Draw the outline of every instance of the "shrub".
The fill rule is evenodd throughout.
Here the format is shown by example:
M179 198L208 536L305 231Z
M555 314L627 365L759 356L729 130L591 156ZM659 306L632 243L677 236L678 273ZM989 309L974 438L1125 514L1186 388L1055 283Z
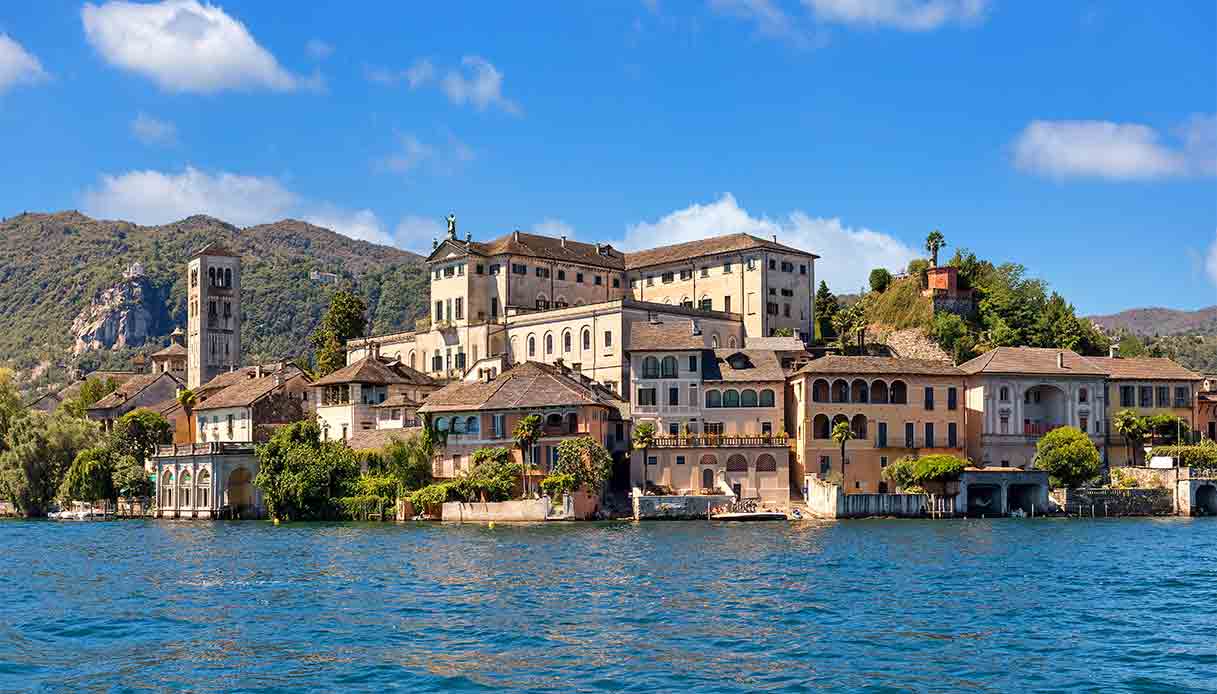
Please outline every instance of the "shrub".
M883 268L876 268L871 271L869 277L869 284L872 291L880 293L886 290L892 281L892 276L890 272Z
M541 487L544 493L553 499L557 498L574 491L578 486L574 475L562 473L556 473L548 476L541 481Z
M899 490L906 490L916 485L914 474L914 470L916 463L916 459L909 457L905 457L891 464L883 470L882 476L886 480L890 482Z
M967 465L966 461L951 455L941 454L934 454L917 459L913 469L913 482L923 485L932 482L944 482L958 479Z
M1098 450L1087 435L1075 427L1061 427L1050 432L1041 438L1037 445L1035 466L1049 473L1051 484L1055 487L1075 488L1096 478L1100 471L1100 456Z
M1136 477L1118 468L1111 469L1111 481L1110 485L1112 488L1123 489L1135 488L1139 486L1139 482Z
M1217 444L1209 441L1199 445L1183 446L1159 446L1151 449L1150 457L1171 457L1176 459L1181 467L1198 467L1217 468Z

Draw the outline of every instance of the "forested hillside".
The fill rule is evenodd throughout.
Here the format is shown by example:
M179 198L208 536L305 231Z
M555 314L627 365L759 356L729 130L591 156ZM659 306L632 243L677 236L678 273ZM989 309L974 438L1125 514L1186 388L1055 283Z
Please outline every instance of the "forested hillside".
M185 262L193 252L213 241L241 254L243 263L243 319L242 348L246 355L271 358L300 355L309 348L306 338L328 305L328 295L338 286L353 286L369 302L370 329L378 332L409 327L426 309L428 277L417 254L349 238L305 222L289 220L242 229L210 217L196 216L162 226L140 226L128 222L96 220L74 211L51 214L25 214L0 221L0 366L10 366L48 386L58 380L58 366L78 361L83 367L120 366L141 346L115 351L86 352L74 358L72 320L103 290L116 284L130 265L139 261L157 299L152 322L159 334L147 335L148 348L166 345L166 334L185 320ZM338 283L323 283L309 278L312 270L338 274Z

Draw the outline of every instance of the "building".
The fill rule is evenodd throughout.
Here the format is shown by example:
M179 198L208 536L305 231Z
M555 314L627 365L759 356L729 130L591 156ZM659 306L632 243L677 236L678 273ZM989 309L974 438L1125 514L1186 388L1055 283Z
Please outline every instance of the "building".
M177 378L168 373L137 374L125 380L113 391L99 400L87 409L87 415L89 419L100 422L104 430L109 431L117 419L131 411L143 407L152 407L173 396L183 385Z
M258 366L238 371L245 377L237 379L195 405L193 409L195 442L256 443L267 442L275 428L305 419L309 413L308 396L311 379L294 365L283 365L271 370Z
M252 483L259 471L253 443L230 443L210 442L162 446L155 455L157 500L155 516L161 518L209 519L214 518L262 518L265 513L260 490Z
M527 463L514 442L513 432L521 419L535 414L542 420L542 434L532 447L529 474L534 483L550 473L562 440L588 436L619 456L628 446L628 430L623 414L624 403L613 393L580 374L557 365L524 362L488 381L452 383L429 395L419 412L444 439L434 463L433 475L438 478L451 478L471 468L473 454L483 447L501 447L509 449L517 463Z
M795 479L802 481L804 474L841 474L841 446L830 437L837 423L848 423L855 438L846 443L847 462L843 484L845 493L882 493L892 491L882 477L884 469L901 458L941 453L965 458L966 444L965 373L952 365L937 361L883 357L826 356L809 362L792 375Z
M1198 430L1203 432L1210 427L1200 419L1198 394L1205 378L1166 358L1122 358L1114 356L1114 348L1113 355L1105 358L1091 356L1089 360L1108 373L1106 408L1104 415L1108 463L1113 466L1134 465L1145 461L1129 461L1129 449L1125 438L1110 425L1117 412L1130 409L1139 416L1150 417L1164 414L1186 421L1189 431Z
M998 347L959 366L967 376L967 446L970 459L983 465L1028 469L1034 460L1038 440L1053 429L1064 426L1076 427L1089 435L1096 446L1102 449L1106 435L1104 421L1107 411L1105 388L1107 369L1070 350L1054 348Z
M742 498L756 498L766 503L785 504L789 501L790 478L788 441L784 425L785 374L777 351L718 348L696 319L635 323L628 348L632 389L631 413L635 425L646 421L655 427L656 435L653 446L632 456L631 485L663 487L678 493L720 493L725 486Z
M188 314L187 337L188 360L187 387L196 388L219 374L239 367L241 363L240 341L241 313L241 257L213 242L196 253L188 261Z
M187 366L188 362L187 350L184 344L185 334L179 326L172 332L170 345L152 354L150 358L153 373L169 373L184 383L188 380Z
M378 345L373 343L368 355L314 382L316 410L325 439L348 440L354 432L390 428L403 428L411 423L405 412L411 405L422 401L440 385L432 378L399 362L396 357L381 359ZM393 418L394 403L399 403L397 419Z

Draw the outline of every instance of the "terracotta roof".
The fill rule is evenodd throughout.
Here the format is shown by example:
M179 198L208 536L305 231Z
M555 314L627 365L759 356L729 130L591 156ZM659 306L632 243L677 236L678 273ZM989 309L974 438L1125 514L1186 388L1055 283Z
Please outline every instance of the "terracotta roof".
M796 336L784 337L758 337L745 337L745 347L749 349L783 351L806 351L806 346L800 338Z
M348 447L354 450L375 450L383 448L388 445L394 440L403 440L422 430L418 426L409 428L361 430L351 433L345 442Z
M198 251L194 253L192 257L196 257L205 255L212 256L235 257L240 257L239 254L234 253L219 243L214 242L206 245Z
M419 407L419 404L411 399L404 393L397 393L390 396L383 402L373 406L379 408L407 407Z
M354 383L365 383L381 385L398 384L419 384L418 376L423 376L428 384L433 382L430 378L408 367L396 363L386 364L371 354L357 361L341 368L314 382L312 386L321 386Z
M693 258L752 249L771 250L817 258L815 254L748 234L737 233L655 248L626 254L625 259L625 268L631 270L651 266L689 260Z
M1167 358L1127 358L1089 357L1089 361L1108 372L1110 378L1119 380L1126 379L1153 380L1178 380L1197 381L1204 380L1202 376L1189 370Z
M535 362L525 362L500 375L491 382L456 382L430 394L419 411L424 413L433 412L480 410L503 410L560 406L601 405L608 407L618 407L617 399L602 389L585 383L556 366Z
M859 374L914 375L963 376L965 372L949 363L933 360L889 357L855 356L845 356L831 355L812 360L795 373L802 375L833 374L846 375Z
M233 407L247 407L296 378L306 378L296 367L290 366L279 372L266 374L259 378L249 378L235 382L195 406L196 411L210 410ZM280 376L276 385L276 375Z
M146 388L152 385L162 378L169 378L179 385L180 381L170 374L166 373L158 374L144 374L136 375L119 385L117 389L101 399L88 409L93 410L109 409L118 406L135 397Z
M170 345L156 352L151 355L152 359L174 357L187 357L187 352L186 348L176 342L172 342Z
M659 322L635 322L630 325L630 337L627 351L701 350L710 347L710 336L703 332L695 335L694 328L695 322L691 320L676 319Z
M84 380L77 381L69 385L57 393L61 399L68 399L76 396L87 379L96 377L104 381L108 378L120 385L138 374L133 371L105 371L99 370L86 375Z
M445 245L483 256L491 256L508 254L533 257L556 261L582 264L622 271L625 265L624 254L605 244L590 244L571 240L520 232L514 232L485 242L466 242L449 239L439 246L429 258L436 258Z
M963 364L958 367L968 374L992 373L999 374L1024 375L1085 376L1107 376L1107 370L1070 350L1054 348L1008 347L998 347ZM1063 356L1063 368L1058 367L1058 355Z
M776 352L769 350L742 350L729 348L704 352L702 363L702 377L705 382L758 381L784 381L786 376Z
M168 417L175 413L175 410L181 410L181 405L175 396L149 406L148 409Z

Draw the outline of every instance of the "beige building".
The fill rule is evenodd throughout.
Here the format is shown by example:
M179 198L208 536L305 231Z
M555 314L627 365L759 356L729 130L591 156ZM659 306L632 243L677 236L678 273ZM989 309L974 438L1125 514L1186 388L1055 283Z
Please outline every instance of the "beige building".
M169 373L179 380L185 383L188 377L188 365L187 350L184 344L185 334L179 326L172 332L170 345L152 354L150 358L153 373Z
M802 480L805 474L829 475L842 473L840 445L831 439L831 431L838 422L848 422L855 438L846 444L846 463L843 487L846 493L894 492L882 478L884 468L904 457L943 453L964 458L966 427L964 397L966 390L965 374L960 369L942 362L901 358L828 356L810 361L791 377L795 432L795 480Z
M233 379L231 383L193 407L195 443L219 442L232 443L266 442L275 428L305 419L309 412L308 391L311 379L295 366L287 365L277 368L265 370L260 366L237 371L245 378Z
M1136 461L1130 461L1127 442L1110 424L1120 410L1131 410L1140 416L1149 417L1163 414L1183 419L1190 430L1207 430L1207 424L1200 422L1198 417L1197 396L1204 378L1167 358L1122 358L1116 357L1098 358L1092 357L1088 360L1107 373L1105 424L1104 432L1107 440L1107 460L1110 465L1119 466L1145 463L1140 452Z
M188 359L186 386L194 389L221 373L241 366L241 276L241 258L218 244L212 243L197 252L188 262L188 290L187 349L193 359Z
M383 429L401 429L411 424L405 413L415 403L421 402L441 385L427 375L402 364L394 357L381 358L378 344L373 343L367 356L314 382L316 412L326 440L349 440L355 432ZM398 410L396 419L392 418L394 409Z

